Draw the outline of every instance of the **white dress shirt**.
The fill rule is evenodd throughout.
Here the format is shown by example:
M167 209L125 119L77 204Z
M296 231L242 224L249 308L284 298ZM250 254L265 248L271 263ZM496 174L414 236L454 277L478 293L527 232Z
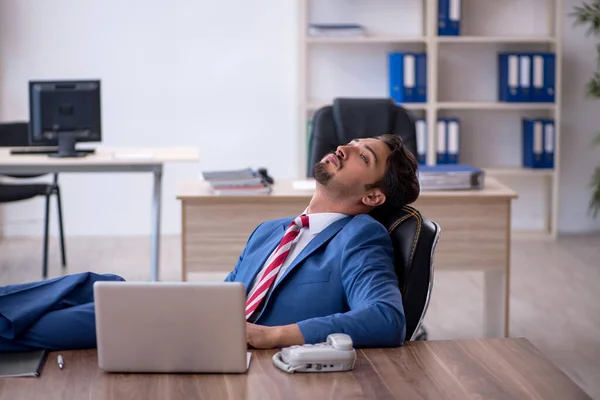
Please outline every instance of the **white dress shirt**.
M294 240L289 254L288 255L279 271L274 284L280 279L296 257L308 244L314 237L332 223L347 216L346 214L338 213L316 213L314 214L307 214L309 218L309 227L301 229L298 235ZM251 293L262 277L265 268L271 261L275 252L273 252L269 257L253 283L250 293Z

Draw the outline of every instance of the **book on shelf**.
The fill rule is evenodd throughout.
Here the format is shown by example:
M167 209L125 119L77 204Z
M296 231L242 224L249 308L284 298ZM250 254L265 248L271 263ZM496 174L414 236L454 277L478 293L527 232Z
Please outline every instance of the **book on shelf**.
M271 185L267 180L266 176L251 168L246 168L242 169L224 170L201 171L201 177L208 182L214 194L219 195L240 195L267 194L271 193Z
M347 23L313 23L308 25L308 35L315 37L360 37L365 35L364 28L361 24Z

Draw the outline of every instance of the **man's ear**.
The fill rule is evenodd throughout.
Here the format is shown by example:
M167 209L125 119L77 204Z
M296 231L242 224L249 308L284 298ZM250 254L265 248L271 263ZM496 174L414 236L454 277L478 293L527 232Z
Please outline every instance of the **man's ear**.
M376 207L383 204L385 202L386 198L385 194L384 194L380 189L376 188L368 191L364 197L363 196L362 201L366 206Z

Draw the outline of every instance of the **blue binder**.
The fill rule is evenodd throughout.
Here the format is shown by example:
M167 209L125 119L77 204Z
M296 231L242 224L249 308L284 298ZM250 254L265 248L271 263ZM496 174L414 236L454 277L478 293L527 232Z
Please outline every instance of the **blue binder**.
M524 167L535 168L543 168L544 166L543 148L544 132L544 120L523 118L522 121L522 134L523 142L522 161Z
M438 0L438 36L459 36L461 31L461 6L462 0Z
M518 100L516 101L523 102L532 102L531 90L532 82L532 58L531 54L527 53L518 53L519 61L519 66L518 71L519 79Z
M428 143L427 138L427 121L421 118L415 120L416 131L417 147L417 157L419 165L426 165Z
M446 164L448 159L448 155L447 148L448 150L447 137L447 126L448 124L445 118L438 118L437 122L436 141L437 139L436 148L436 164Z
M446 141L446 164L458 164L460 157L459 158L460 150L460 122L458 118L446 118L446 132L447 136Z
M415 53L405 53L403 57L403 73L402 80L403 78L404 96L404 102L409 103L416 102L417 91L416 78L416 57Z
M543 159L542 166L545 168L554 168L555 130L554 120L550 119L542 119L543 125Z
M537 102L555 102L555 64L556 62L554 53L534 53L532 56L532 89L532 101Z
M518 54L512 53L505 53L503 52L498 54L498 100L506 102L518 102L521 96L519 89L519 58Z
M416 77L415 77L417 93L414 97L414 102L427 102L427 58L426 53L415 53L416 61Z
M398 103L402 103L427 102L427 70L426 53L417 53L407 52L405 53L396 52L388 54L388 66L389 96Z
M405 93L403 80L404 74L404 53L396 53L398 52L388 54L388 71L389 91L389 95L395 102L400 103L405 102Z
M449 27L448 11L449 13L449 0L438 0L438 36L446 36L450 35L448 25Z

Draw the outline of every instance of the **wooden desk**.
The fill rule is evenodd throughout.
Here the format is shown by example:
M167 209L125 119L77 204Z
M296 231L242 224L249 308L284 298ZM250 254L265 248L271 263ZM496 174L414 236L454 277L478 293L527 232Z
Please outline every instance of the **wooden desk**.
M0 148L0 174L25 174L77 172L153 172L154 180L151 222L152 229L151 244L151 281L159 280L159 246L162 178L163 164L167 162L190 162L199 160L198 150L192 147L154 148L132 148L98 147L95 154L79 158L51 158L46 155L10 155L10 148Z
M57 352L50 354L39 378L0 378L0 400L61 399L159 399L163 400L196 398L201 399L346 399L353 398L388 399L535 399L590 399L588 395L525 339L474 339L454 341L409 342L403 348L359 350L354 370L345 372L288 374L276 368L270 359L275 350L254 351L249 371L244 374L117 374L105 373L97 368L97 355L95 350L63 352L65 367L61 371L56 364Z
M440 224L442 232L435 256L435 269L446 270L474 270L483 271L485 275L485 310L484 314L486 337L509 337L509 309L510 227L511 200L517 197L517 193L494 178L487 177L484 190L454 191L423 191L414 206L426 216ZM187 280L190 273L199 272L228 272L233 269L252 231L262 222L267 220L298 215L306 208L313 193L311 189L296 190L291 181L276 181L271 195L247 196L215 196L203 180L182 181L177 187L177 198L182 201L182 280Z

